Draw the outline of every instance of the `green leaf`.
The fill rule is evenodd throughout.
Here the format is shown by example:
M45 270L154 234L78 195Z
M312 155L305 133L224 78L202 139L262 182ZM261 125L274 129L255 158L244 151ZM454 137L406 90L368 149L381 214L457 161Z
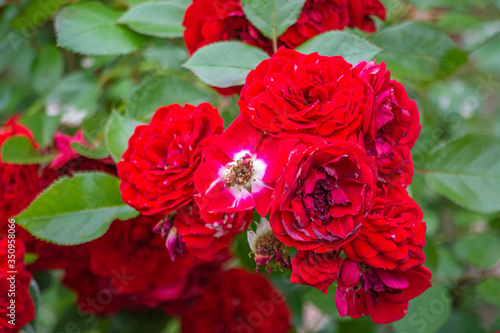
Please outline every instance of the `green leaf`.
M44 94L56 85L61 78L63 73L64 65L61 53L56 47L50 44L47 44L42 46L36 59L33 66L33 78L32 76L33 87L36 92L40 94Z
M500 54L500 33L498 33L490 39L481 45L471 53L470 57L477 67L487 73L493 72L500 73L500 65L498 61Z
M393 325L395 333L418 332L435 333L446 322L451 312L451 303L452 299L444 285L440 284L441 285L435 285L427 290L421 295L411 300L410 301L408 311L404 318L394 323Z
M147 2L130 8L117 22L126 24L133 30L139 33L159 37L182 37L183 35L184 28L182 24L185 8L171 1L163 1L159 2Z
M476 287L478 292L487 300L498 307L500 307L500 279L491 277L484 280Z
M12 21L10 25L15 28L20 30L25 29L24 31L32 31L47 21L53 13L57 11L60 7L66 4L70 0L59 0L55 1L39 0L32 0L28 2L26 7L20 15Z
M456 251L459 256L471 264L482 269L488 269L493 267L499 261L500 255L500 248L498 245L500 242L500 238L497 233L490 231L490 232L481 234L477 236L473 237L460 239L456 244Z
M383 50L373 45L366 40L351 33L343 31L331 31L319 35L307 41L295 49L298 51L307 54L317 52L321 55L328 56L341 56L348 62L355 65L362 61L369 61L375 59L373 58Z
M421 22L405 22L400 24L391 26L375 34L372 39L372 43L384 50L376 57L377 60L386 62L388 68L394 75L399 76L406 77L411 80L420 81L432 80L438 77L446 76L467 61L465 54L460 52L451 38L439 29L431 25Z
M186 103L196 105L202 102L214 102L216 95L208 91L201 89L189 81L174 76L154 75L147 76L142 84L137 87L132 94L126 104L125 113L128 117L135 119L144 120L148 119L159 107L176 103L182 105Z
M245 15L252 24L256 27L266 36L270 38L277 38L281 35L292 25L296 22L306 1L304 0L243 0L241 1Z
M187 62L184 66L193 71L201 80L210 85L223 88L234 86L244 85L247 74L268 56L265 52L258 48L239 42L226 42L214 43L197 50Z
M135 129L139 123L135 121L126 118L114 110L111 115L108 123L105 130L105 139L106 145L114 161L117 163L119 162L123 154L126 150L128 146L128 142L133 133Z
M162 311L136 312L128 312L124 311L115 315L110 318L110 332L131 333L141 332L158 333L164 332L164 329L169 319L166 314Z
M101 159L105 158L109 156L108 150L107 150L105 145L101 143L101 144L96 147L93 148L93 149L86 147L81 144L77 142L72 142L71 146L77 153L85 157L92 159Z
M466 135L466 136L447 143L434 151L429 158L425 178L427 183L432 189L465 208L487 214L500 211L500 158L500 142L490 138L479 135Z
M38 318L40 311L41 298L41 294L40 289L35 279L32 279L29 286L29 291L30 295L33 300L35 309L35 317L30 323L30 324L34 329L35 333L37 330Z
M140 48L142 43L142 39L139 35L125 27L117 24L117 20L120 18L121 14L108 8L101 3L97 2L85 2L65 7L57 16L55 23L58 45L78 53L90 55L113 55L130 53Z
M60 117L54 116L49 116L43 113L37 113L39 114L26 115L21 118L20 122L30 128L34 136L35 141L39 144L42 149L48 146L52 145L54 139L54 135L58 128L60 123Z
M63 115L63 121L67 117L78 115L83 118L91 115L96 111L101 90L98 80L93 76L87 73L81 72L76 72L68 75L53 89L47 98L47 106L46 110L47 114L52 116L59 115Z
M30 141L27 137L21 136L15 136L10 138L4 142L1 148L1 158L2 162L6 163L17 164L39 164L48 162L52 160L53 156L51 155L41 155L41 153L35 149Z
M84 243L100 237L108 230L109 226L114 219L119 219L123 220L132 218L139 215L134 209L125 204L121 198L119 187L120 179L103 173L75 173L72 178L65 177L57 181L46 189L22 214L17 217L16 222L25 228L36 237L51 242L62 245L74 245Z

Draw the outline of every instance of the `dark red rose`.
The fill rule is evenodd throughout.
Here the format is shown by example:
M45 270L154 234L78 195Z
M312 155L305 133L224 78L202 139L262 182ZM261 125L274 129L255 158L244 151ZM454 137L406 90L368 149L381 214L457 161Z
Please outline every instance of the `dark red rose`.
M369 315L373 322L377 324L383 324L396 321L404 317L408 308L408 302L422 293L431 286L430 280L431 276L431 272L426 268L420 265L404 272L390 271L382 269L373 268L364 264L345 259L340 271L337 290L335 294L335 302L340 315L343 317L347 315L353 318Z
M275 197L271 207L270 224L277 237L287 246L293 246L300 250L311 250L318 253L330 252L351 241L358 233L366 214L371 208L372 200L376 186L376 166L373 157L367 157L365 151L357 144L346 141L339 141L329 144L317 141L313 146L300 145L291 152L289 160L276 184L274 192Z
M184 253L184 257L178 257L172 262L162 237L151 230L164 217L160 216L142 216L126 221L114 221L105 235L84 245L87 250L86 254L66 267L63 283L76 291L78 295L78 304L82 311L89 313L112 314L122 309L135 310L144 310L163 306L169 302L177 300L183 292L188 280L188 276L195 263L194 258L188 253Z
M219 251L228 247L233 237L233 233L217 230L217 228L210 228L202 219L200 215L200 210L197 204L193 202L178 210L174 221L174 225L188 251L198 258L207 261L211 261ZM232 219L228 219L227 223L242 224ZM245 216L242 214L238 214L234 217L239 218ZM223 221L218 222L222 225Z
M245 17L240 0L194 0L192 4L186 11L183 24L186 28L184 35L185 43L191 55L199 48L214 42L230 40L238 40L261 48L270 54L272 53L272 41L260 33ZM342 30L348 26L357 27L367 32L373 32L376 28L370 17L372 15L384 19L386 14L383 5L377 0L308 0L305 4L297 22L287 29L278 39L278 46L284 46L288 48L294 48L321 33L331 30Z
M214 274L204 287L201 295L195 302L192 308L182 314L181 320L182 332L211 333L238 333L242 332L277 333L287 333L290 328L290 314L281 292L271 286L267 279L262 276L250 273L240 269L231 269L231 270Z
M372 105L371 89L364 84L350 64L341 57L333 57L321 56L316 53L305 55L292 50L280 49L275 55L259 64L247 77L239 103L241 113L248 122L270 135L282 138L294 138L311 139L311 136L321 137L326 140L344 140L351 135L355 137L362 124L365 113Z
M215 135L222 133L223 129L223 120L219 115L217 110L207 103L203 103L198 106L194 106L187 104L183 107L176 104L160 108L156 112L148 125L138 126L129 141L129 146L118 165L118 172L122 181L120 187L123 199L127 203L144 214L149 215L170 213L190 202L195 194L195 189L193 183L193 175L197 167L202 161L202 150L213 141Z
M355 67L360 70L360 77L373 89L374 101L372 112L367 113L367 121L365 121L363 138L369 155L377 158L380 182L388 182L396 186L405 187L411 183L413 172L413 164L410 151L418 138L421 126L419 122L419 113L415 102L410 100L404 87L398 82L390 79L390 73L383 62L379 65L374 62L362 62Z
M343 247L347 257L353 260L363 262L375 268L404 271L424 263L425 256L422 250L426 243L425 239L426 225L422 220L423 214L419 206L408 195L405 189L390 187L377 190L377 196L374 201L373 207L365 219L360 232L354 240Z
M24 262L25 249L23 243L19 240L12 242L15 238L4 237L0 239L0 332L11 333L18 332L35 318L34 303L30 295L29 289L32 277L30 273L26 270L26 266ZM10 245L15 247L15 258L10 258L11 252L9 253ZM10 289L15 289L15 297L9 297ZM11 300L15 300L14 310L9 309L12 305ZM15 326L8 322L14 318ZM12 288L11 281L14 281L14 288ZM14 280L9 279L14 276ZM14 314L13 318L9 314ZM10 273L13 271L17 273Z
M334 251L320 254L310 251L301 251L299 250L294 258L292 258L292 268L291 283L295 283L312 286L327 294L328 292L328 287L336 281L342 261L338 252Z
M17 165L2 162L0 154L0 225L1 233L5 232L5 227L9 218L15 216L25 209L29 204L41 190L38 184L38 174L39 165ZM0 126L0 149L5 141L16 136L22 136L28 138L31 142L34 148L38 149L38 145L34 140L33 135L29 129L18 122L20 117L15 116L9 119L4 124Z
M383 20L387 19L386 18L386 11L382 3L378 0L348 0L347 2L349 9L349 27L356 27L366 32L370 33L376 31L376 26L373 20L370 16L375 16Z
M184 39L188 50L190 54L194 53L197 49L215 42L231 40L238 40L261 48L269 52L272 50L272 43L269 39L265 37L248 21L244 15L240 0L194 0L192 4L187 9L184 18L183 24L186 28L184 32Z

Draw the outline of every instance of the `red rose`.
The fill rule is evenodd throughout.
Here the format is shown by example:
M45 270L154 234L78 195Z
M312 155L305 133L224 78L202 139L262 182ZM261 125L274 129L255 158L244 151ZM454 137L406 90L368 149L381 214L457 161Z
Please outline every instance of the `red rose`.
M11 333L18 332L35 318L34 303L30 295L29 289L32 277L30 273L26 270L26 266L24 260L25 249L23 243L19 241L15 242L15 268L10 267L12 262L9 253L10 238L4 237L0 239L0 328L0 332ZM9 296L12 286L11 281L15 281L15 297ZM15 326L9 323L13 318L8 315L12 313L15 314ZM7 307L12 307L11 300L15 300L14 312ZM14 276L14 280L9 279ZM14 271L17 273L10 273Z
M187 9L185 13L183 24L186 28L184 32L184 39L188 50L190 54L194 53L197 49L215 42L231 40L238 40L261 48L269 52L272 50L272 42L261 34L245 17L240 0L195 0Z
M426 268L420 265L413 268L405 272L390 271L382 269L375 268L346 259L341 268L338 280L338 287L335 294L335 302L340 315L343 317L347 315L353 318L357 318L368 314L375 324L383 324L392 322L403 318L407 311L409 301L422 293L431 286L430 280L431 276L431 272Z
M17 165L2 162L0 154L0 226L2 234L9 218L15 216L25 209L41 189L38 185L38 165ZM29 129L18 122L20 117L12 117L0 126L0 149L5 141L16 136L22 136L28 138L31 142L34 148L38 148L38 144L34 140L33 135Z
M195 192L193 181L193 175L197 167L202 161L202 150L212 142L215 135L222 133L223 129L223 120L219 115L217 110L207 103L203 103L196 107L188 104L183 107L175 104L158 109L149 124L138 126L129 141L129 146L118 165L118 172L122 181L120 187L122 195L124 201L144 214L149 215L170 213L190 202Z
M66 274L63 283L76 291L78 295L78 304L83 312L110 314L123 308L131 310L143 310L162 306L167 303L178 299L183 292L194 264L194 258L188 253L172 262L162 237L151 230L163 217L159 216L142 216L126 221L114 221L105 235L84 245L87 250L87 254L65 267Z
M296 255L292 260L292 268L291 283L299 283L305 285L309 285L318 289L327 294L328 292L328 287L336 281L342 261L338 252L334 251L320 254L310 251L298 251Z
M272 55L272 41L260 33L245 17L240 0L195 0L186 11L183 24L186 28L184 34L186 45L191 54L201 47L214 42L230 40L238 40L261 48ZM308 0L305 4L297 22L288 28L278 39L278 46L284 46L288 48L294 48L321 33L331 30L342 30L348 26L357 27L367 32L372 32L376 29L370 15L385 19L386 14L383 5L377 0Z
M371 108L371 89L364 84L350 64L341 57L333 57L321 56L316 53L305 55L292 50L281 49L269 59L263 61L247 76L246 83L241 93L239 104L241 112L245 119L256 127L271 135L282 138L297 138L308 139L312 136L318 136L328 140L344 140L351 135L356 136L367 110Z
M323 253L338 249L343 245L352 240L358 233L366 213L370 210L376 184L376 168L374 158L366 156L366 152L356 144L346 141L338 141L330 144L318 142L311 146L300 145L292 151L289 160L276 184L274 192L275 197L271 207L270 224L277 237L287 246L293 246L300 250L311 250L318 253Z
M200 216L200 209L196 203L191 203L178 210L174 221L174 225L188 251L198 258L207 261L211 261L219 251L228 247L232 239L233 233L218 230L207 226ZM227 223L237 225L242 223L233 219L237 218L243 218L245 214L235 214L232 219L228 218ZM218 223L222 224L223 220Z
M423 214L420 208L408 195L405 189L390 187L379 190L372 209L365 219L358 235L353 241L345 245L343 249L349 259L361 261L375 268L404 271L425 262L425 256L422 250L425 244L426 223L422 222Z
M182 314L181 320L182 332L211 333L237 333L241 332L278 333L287 333L290 328L290 314L281 292L271 286L267 279L260 275L249 273L240 269L231 269L230 271L215 273L203 288L201 296L195 302L192 308Z
M269 212L274 183L286 162L290 150L295 144L296 140L280 140L266 135L261 131L248 124L242 117L238 117L214 143L202 153L207 161L201 164L195 173L194 180L196 189L198 193L195 197L196 202L201 206L208 206L208 213L213 214L231 213L256 209L261 216L265 216ZM202 209L201 213L204 220L208 223L212 223L211 219L207 217L207 213Z
M373 20L370 16L374 16L378 17L383 20L387 19L386 18L386 11L382 3L378 0L349 0L347 1L349 8L349 27L356 27L366 32L370 33L376 31L376 26Z
M413 164L410 152L418 137L421 126L419 122L419 113L415 102L409 99L405 89L399 82L390 79L390 73L383 62L379 65L374 62L362 62L355 67L360 70L360 77L373 89L374 101L372 112L366 114L369 120L365 122L363 138L369 155L376 156L380 180L398 186L405 187L411 183L413 172Z
M308 0L305 4L297 22L288 28L283 35L279 36L279 46L283 45L289 48L294 48L321 33L332 30L344 30L349 24L348 0Z

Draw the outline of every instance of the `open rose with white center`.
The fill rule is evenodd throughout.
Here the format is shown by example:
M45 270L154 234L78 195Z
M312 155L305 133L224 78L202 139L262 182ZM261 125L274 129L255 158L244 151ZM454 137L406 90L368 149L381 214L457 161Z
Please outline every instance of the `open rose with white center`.
M203 154L206 161L199 166L194 176L195 187L198 193L194 198L200 207L207 207L200 211L205 222L210 223L220 219L220 214L231 213L256 209L261 216L265 216L269 210L275 180L285 164L291 147L295 145L296 140L281 140L273 137L267 136L261 131L249 125L242 117L238 117L216 141L213 145L206 149Z

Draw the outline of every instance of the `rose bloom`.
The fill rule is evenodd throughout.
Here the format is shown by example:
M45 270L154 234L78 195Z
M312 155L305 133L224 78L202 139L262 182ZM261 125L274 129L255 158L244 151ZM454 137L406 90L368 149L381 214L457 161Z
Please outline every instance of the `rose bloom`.
M247 228L247 222L251 217L244 213L239 213L227 219L226 224L231 224L231 226L240 226L240 228L228 228L220 230L211 227L205 223L201 217L199 208L197 204L193 202L178 210L174 220L174 226L181 237L182 242L191 254L200 259L207 261L213 260L216 254L223 249L227 248L231 242L234 232L239 232ZM217 223L223 225L224 221L222 220Z
M374 32L376 30L376 26L371 16L374 16L384 20L386 19L386 11L382 3L378 0L348 0L347 2L349 9L349 27L356 27L368 33Z
M176 104L160 108L156 112L148 125L138 126L129 141L128 148L118 164L118 172L122 182L120 187L123 200L136 209L147 215L164 214L172 212L190 202L195 192L193 181L193 175L199 164L203 161L202 154L203 149L212 143L214 136L223 132L223 120L219 115L217 110L207 103L203 103L198 106L194 106L187 104L183 107Z
M398 82L390 79L390 72L386 70L386 66L383 62L379 64L362 62L355 67L360 71L359 76L373 89L374 101L372 112L366 114L369 120L365 122L363 138L369 155L377 158L379 177L382 182L390 183L395 186L405 187L411 183L414 170L410 150L416 142L420 132L419 113L415 102L410 100L404 87Z
M29 289L32 277L30 273L26 270L26 266L24 262L25 249L23 243L19 240L15 242L15 269L12 269L9 254L9 244L14 244L11 239L7 237L0 238L0 332L11 333L19 332L25 326L35 319L34 303L30 295ZM12 306L11 300L14 298L8 297L11 289L11 280L7 279L14 275L8 272L14 270L18 273L15 274L15 309L14 307L15 321L15 325L11 325L9 321L14 318L7 316L13 312L7 307Z
M28 206L28 205L39 192L40 188L38 185L38 165L18 165L2 162L0 154L0 227L1 233L6 232L5 228L9 218L17 215ZM38 144L34 141L34 137L30 130L19 122L20 117L16 116L7 120L4 124L0 126L0 149L5 141L16 136L22 136L28 138L35 149L38 149Z
M423 263L426 259L423 250L425 243L426 224L422 220L423 214L418 204L409 197L405 189L390 187L379 189L372 209L365 219L360 232L354 240L342 247L348 258L357 261L361 261L375 268L404 271Z
M241 0L194 0L186 11L183 24L186 28L184 34L186 45L190 54L194 53L197 49L211 43L229 40L238 40L261 48L271 54L272 50L272 43L270 39L264 36L247 20L242 9ZM308 0L305 4L297 22L288 28L278 39L278 46L284 46L288 48L294 48L321 33L331 30L342 30L348 26L357 27L367 32L375 32L375 26L370 16L376 16L384 20L386 14L383 5L377 0Z
M359 77L355 69L341 57L337 56L333 57L321 56L316 53L305 55L292 50L280 49L276 54L260 63L247 77L239 103L240 111L244 118L254 126L273 136L281 138L299 138L310 141L312 137L321 137L327 141L344 140L349 137L356 137L365 116L365 112L372 107L372 91Z
M177 300L183 292L194 264L194 258L188 253L172 262L162 237L151 230L163 217L161 216L141 216L125 221L114 221L105 235L95 240L85 244L87 251L86 256L69 264L65 269L65 276L62 283L78 292L78 305L83 312L90 313L111 314L123 309L135 311L161 307L169 302Z
M339 141L329 144L322 142L316 142L313 146L300 145L291 153L289 160L276 184L271 210L270 223L275 234L285 245L295 247L300 250L322 253L337 250L343 245L351 241L359 232L365 215L371 208L372 200L376 186L376 166L373 157L366 156L366 152L357 144L346 141Z
M269 212L274 183L286 161L290 150L295 144L296 140L279 140L273 137L266 136L263 132L249 125L242 117L238 117L215 142L212 146L206 149L203 154L207 161L201 164L195 172L195 186L198 193L195 198L196 202L203 208L207 204L208 213L231 213L256 209L261 216L265 216ZM208 223L212 223L202 208L201 210L202 218Z
M194 303L192 307L181 316L181 326L183 332L211 333L231 333L248 332L271 333L287 333L290 329L290 313L282 294L270 284L265 277L238 269L232 269L225 272L221 271L217 274L213 274L211 278L203 288L201 295Z
M337 279L342 260L338 252L334 251L319 254L311 251L298 251L296 255L292 260L292 268L291 283L297 283L314 287L326 294L328 293L328 287L332 285Z
M390 271L382 269L373 268L365 264L345 259L341 269L338 281L338 286L335 296L335 303L341 317L348 315L353 318L358 318L362 316L369 315L373 322L377 324L383 324L396 321L404 317L408 308L409 301L422 293L431 286L430 280L431 276L431 272L426 268L421 265L415 267L405 272Z

